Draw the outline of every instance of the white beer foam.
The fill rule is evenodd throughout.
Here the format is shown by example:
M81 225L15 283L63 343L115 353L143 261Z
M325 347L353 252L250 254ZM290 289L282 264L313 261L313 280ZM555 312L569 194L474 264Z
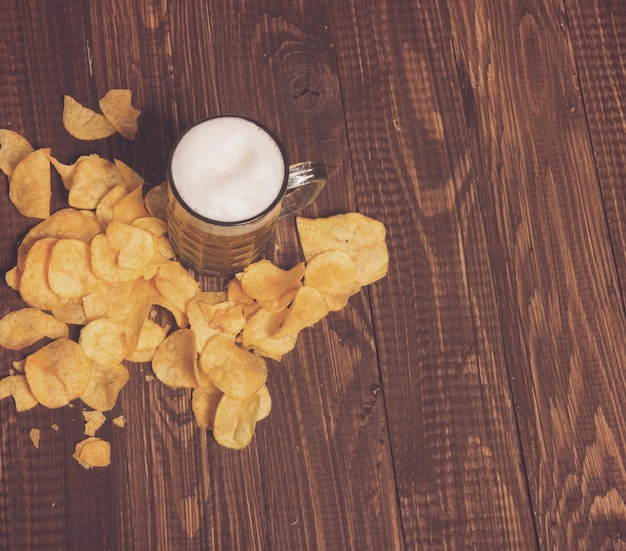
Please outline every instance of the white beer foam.
M236 222L252 218L269 207L279 193L283 183L285 166L282 152L272 137L260 127L247 119L235 117L217 117L195 125L181 138L173 155L171 166L172 182L184 202L195 212L209 219L222 222Z

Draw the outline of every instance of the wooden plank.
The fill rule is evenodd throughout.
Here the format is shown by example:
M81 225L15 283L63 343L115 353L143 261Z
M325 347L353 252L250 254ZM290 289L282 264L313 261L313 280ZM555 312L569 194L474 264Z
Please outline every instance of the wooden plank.
M465 82L464 101L473 155L477 159L478 196L489 236L489 255L495 278L505 351L508 359L539 542L545 549L622 549L621 535L626 527L624 500L626 481L624 466L626 413L624 403L616 397L624 394L625 323L622 299L616 291L618 285L586 119L577 79L576 56L596 58L597 53L583 53L590 44L578 44L575 54L561 4L550 2L474 2L450 2L451 21L460 71ZM599 83L606 75L599 73L595 75ZM603 109L594 99L592 109Z
M479 158L474 160L466 132L445 3L399 3L390 1L367 5L354 1L333 5L332 19L359 211L382 220L388 227L391 262L390 273L383 284L372 287L374 319L405 540L409 548L440 549L531 549L535 547L534 527L527 497L494 288L487 259L488 243L482 221L475 173Z
M127 427L126 450L130 489L130 528L133 540L145 542L147 548L255 548L263 541L276 548L308 548L319 545L330 548L399 547L399 538L392 467L384 426L384 411L377 402L377 372L367 303L363 296L354 298L354 307L301 337L296 353L271 369L270 388L275 400L272 416L258 428L258 437L250 448L237 454L217 448L210 437L199 434L189 413L188 393L174 393L159 386L129 385L121 402L130 419L140 420L136 427ZM316 5L296 9L278 2L273 6L233 6L229 3L181 3L165 11L146 14L138 8L128 13L126 1L92 3L94 65L107 68L96 76L100 92L126 82L137 82L139 102L149 100L142 124L149 128L169 120L160 137L139 137L132 153L136 166L149 165L157 151L163 155L181 130L204 116L222 112L232 112L252 116L276 130L293 160L317 157L329 163L332 180L341 184L331 187L310 213L349 208L350 180L344 185L346 146L333 56L329 54L326 12ZM292 219L280 223L274 260L283 266L294 265L300 258ZM323 91L301 93L313 77L323 84ZM308 12L319 12L319 21L308 23ZM148 456L136 453L137 449L150 449ZM368 414L355 417L365 407ZM215 285L207 277L202 284Z
M18 414L11 400L3 400L0 405L0 549L86 549L96 542L104 548L116 548L115 527L127 506L124 496L112 491L111 482L119 473L116 467L91 477L71 459L74 444L84 434L81 410L66 408L54 411L41 408ZM54 155L69 163L69 156L81 154L89 146L76 142L62 127L63 94L70 93L87 100L93 91L90 80L81 76L88 74L89 15L83 2L3 2L0 23L0 127L13 129L21 133L36 147L51 147ZM24 233L38 221L20 216L8 200L7 186L3 185L0 216L2 232L1 265L3 271L16 264L16 244ZM2 284L0 291L2 314L25 305L15 292ZM1 349L1 375L6 375L11 367L11 361L22 358L25 352L13 352ZM54 180L53 209L66 202L59 180ZM29 440L31 428L40 429L41 437L38 450ZM115 438L107 429L103 433L106 437Z

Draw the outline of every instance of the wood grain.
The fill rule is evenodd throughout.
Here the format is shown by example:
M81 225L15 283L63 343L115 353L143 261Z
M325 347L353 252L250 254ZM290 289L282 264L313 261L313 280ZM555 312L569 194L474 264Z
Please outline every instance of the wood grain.
M70 456L83 431L82 403L52 411L41 407L18 414L10 400L0 400L0 549L21 550L442 549L626 549L626 410L625 244L623 53L626 42L626 13L618 2L443 0L428 2L159 0L5 1L0 19L0 128L13 128L66 163L91 152L125 161L154 185L164 181L168 152L183 128L210 114L234 112L261 120L281 137L290 161L321 160L329 166L329 184L306 216L358 211L384 222L391 259L388 276L350 299L349 306L302 333L297 348L280 362L270 362L271 415L259 425L251 446L237 453L222 448L195 426L187 391L167 388L152 378L149 364L129 364L131 377L110 417L123 413L128 422L124 430L107 423L98 434L112 443L112 466L86 472ZM109 88L129 87L142 114L135 142L116 136L95 142L78 142L61 127L63 94L93 106ZM1 268L15 264L17 242L36 221L17 214L4 187L0 200ZM279 225L271 258L285 268L302 259L293 219L284 218ZM23 305L17 293L1 285L1 315ZM28 352L0 351L0 377ZM53 174L55 210L66 203L66 194ZM203 288L220 288L224 282L202 276ZM42 431L39 449L28 438L32 427Z

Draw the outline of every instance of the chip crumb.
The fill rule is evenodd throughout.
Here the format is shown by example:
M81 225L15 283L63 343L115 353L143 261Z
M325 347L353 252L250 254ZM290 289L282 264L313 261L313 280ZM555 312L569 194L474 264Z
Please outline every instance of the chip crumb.
M116 427L124 428L126 423L126 420L123 414L118 416L112 419L112 421L113 425L118 426Z
M105 415L101 411L94 410L90 411L83 411L82 413L85 420L84 434L88 436L95 436L95 433L102 427L106 420Z
M91 436L76 443L75 450L72 457L85 469L90 469L94 467L106 467L110 465L110 443L98 437Z
M40 441L40 429L34 428L33 427L30 431L30 438L35 448L39 449Z
M57 432L61 429L60 428L58 424L54 423L55 424L52 424L50 428L54 431Z
M152 382L154 380L154 376L149 374L148 373L145 377L146 382Z

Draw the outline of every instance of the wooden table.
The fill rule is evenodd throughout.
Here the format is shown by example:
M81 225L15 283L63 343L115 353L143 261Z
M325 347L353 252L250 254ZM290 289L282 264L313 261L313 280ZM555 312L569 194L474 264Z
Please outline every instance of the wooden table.
M515 0L235 2L230 1L5 0L0 17L0 127L14 129L67 163L88 152L125 161L154 185L164 180L167 154L181 130L207 115L230 112L256 117L280 134L291 160L323 160L330 170L328 187L306 214L313 217L358 210L385 223L391 261L388 276L351 298L348 307L301 334L296 348L280 363L270 362L271 415L258 425L253 444L238 453L220 447L194 424L187 390L173 390L149 379L149 365L130 363L131 378L112 413L129 420L123 430L108 423L98 433L112 442L112 466L86 471L71 458L74 443L83 436L82 404L51 411L41 407L17 415L10 399L0 402L0 548L11 550L143 550L224 549L433 550L626 549L626 319L624 311L626 280L626 10L620 2ZM79 142L66 133L60 121L64 93L92 107L108 89L128 87L142 113L138 138ZM17 242L37 222L16 213L4 184L0 206L2 269L14 266ZM279 223L274 261L287 267L302 259L292 218ZM24 305L16 292L1 285L2 314ZM21 353L2 351L2 376ZM59 208L67 201L57 184L52 207ZM42 431L38 450L28 437L31 427Z

